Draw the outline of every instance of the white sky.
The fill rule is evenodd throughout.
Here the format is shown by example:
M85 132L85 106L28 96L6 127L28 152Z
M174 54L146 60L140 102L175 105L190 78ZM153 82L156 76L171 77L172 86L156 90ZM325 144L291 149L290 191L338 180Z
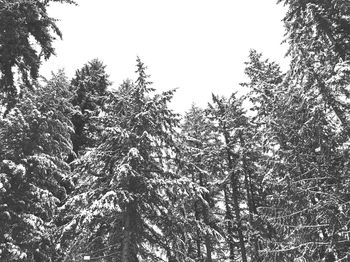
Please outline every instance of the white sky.
M234 91L241 91L239 83L244 81L244 63L247 59L250 49L256 49L266 57L278 62L286 69L287 62L284 57L286 46L281 44L284 32L282 20L285 11L281 5L276 5L276 0L132 0L77 0L79 6L55 4L48 10L50 15L61 20L57 23L63 34L63 41L58 40L54 44L57 56L51 58L43 64L41 73L48 77L51 71L56 71L60 68L64 68L68 76L72 77L75 71L92 59L97 58L103 61L114 86L118 86L127 78L135 79L136 56L140 56L141 60L146 64L155 88L162 90L178 88L171 107L181 114L190 108L193 102L200 106L204 106L210 101L212 92L221 95L228 95Z

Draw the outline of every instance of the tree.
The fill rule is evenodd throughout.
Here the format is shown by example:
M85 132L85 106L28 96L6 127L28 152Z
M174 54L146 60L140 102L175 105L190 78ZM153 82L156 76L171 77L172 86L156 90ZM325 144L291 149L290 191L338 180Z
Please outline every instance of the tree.
M332 80L336 79L339 81L348 82L349 78L343 74L349 70L349 64L348 64L350 49L349 35L350 29L349 11L350 7L349 2L345 0L339 1L285 1L279 0L288 6L288 11L284 19L286 30L287 41L290 46L288 54L291 58L291 72L296 82L301 84L306 92L317 90L322 96L323 101L328 105L347 131L349 134L350 130L348 120L348 116L343 96L349 100L349 91L344 87L344 83L340 85L334 85Z
M70 189L69 175L70 169L65 160L72 150L70 135L73 129L69 117L72 110L69 101L71 95L68 89L68 82L63 73L59 73L43 86L36 86L33 92L25 92L21 100L8 114L6 118L0 118L0 198L1 202L0 213L1 228L0 245L0 259L15 261L51 261L57 254L54 238L55 230L54 220L58 205L65 200Z
M337 73L329 71L328 64L333 60L327 60L324 67L318 67L316 61L309 56L301 57L293 57L291 70L285 75L278 74L267 62L262 61L255 55L251 60L247 69L251 81L249 85L253 90L254 103L256 111L256 122L261 126L260 131L263 144L263 152L265 156L260 163L263 179L265 183L265 205L259 208L260 213L269 229L268 235L262 234L265 238L263 252L266 261L290 261L294 259L312 261L334 261L347 258L347 244L346 227L348 205L346 205L348 192L343 188L342 184L348 181L346 166L347 161L343 157L347 149L346 142L348 138L347 121L344 109L347 105L346 99L340 99L340 94L347 89L342 87L347 80ZM280 81L265 81L274 75L283 77ZM306 42L302 42L293 48L307 49ZM270 93L266 93L265 89L270 87ZM318 52L318 50L309 50L306 52ZM320 57L325 57L323 53L319 53ZM341 88L342 92L334 92ZM301 63L304 68L300 70Z
M97 59L94 59L80 69L76 71L75 77L71 80L72 92L74 92L74 96L71 103L76 107L76 112L72 117L72 121L74 125L75 132L72 136L73 146L75 154L78 154L79 152L87 147L93 147L98 135L100 131L97 125L96 119L103 110L103 105L107 95L107 89L111 84L105 71L105 67L102 62Z
M243 101L236 99L235 94L232 94L230 99L220 98L214 95L213 96L213 105L209 105L208 114L209 119L215 121L217 134L221 136L223 140L223 161L225 161L225 169L227 176L228 185L230 188L225 185L225 189L224 193L226 197L225 201L229 199L233 202L231 210L230 205L226 201L226 211L232 210L234 213L235 225L231 227L236 229L237 232L241 256L243 262L247 262L247 255L244 232L245 225L240 204L242 200L242 192L240 192L241 169L240 165L242 160L240 153L236 150L240 147L237 143L239 138L238 135L241 134L242 130L247 124L247 119L244 114L241 103ZM233 217L228 217L228 219L232 219L231 224L233 221ZM235 237L231 236L230 241ZM230 191L230 196L227 195Z
M272 220L289 239L282 237L278 241L279 245L273 247L275 253L287 260L294 256L311 261L332 261L348 259L346 224L348 211L348 191L341 186L348 181L346 156L348 149L349 132L348 109L349 105L348 76L349 66L347 61L349 57L349 5L348 1L280 1L288 5L288 11L284 20L287 33L287 40L290 45L289 54L292 61L290 70L284 79L285 95L280 95L282 102L272 122L274 126L271 130L270 141L275 141L275 163L280 163L270 169L270 174L275 174L272 179L274 190L278 189L279 195L285 195L285 201L279 202L281 198L272 193L271 197L271 213L276 212ZM289 212L280 212L281 208Z
M213 102L204 111L194 106L185 116L182 131L184 137L183 150L187 164L186 172L190 178L200 186L205 188L206 192L198 199L194 199L188 207L188 216L194 216L197 224L203 224L192 236L196 249L196 254L191 257L205 261L215 261L214 259L234 261L240 256L244 262L250 258L256 261L262 261L259 252L259 234L255 233L259 230L259 222L257 208L260 203L257 193L261 191L262 186L261 179L257 176L258 172L257 162L260 156L257 152L259 148L256 144L256 131L254 126L250 123L250 119L246 116L242 106L243 98L237 98L233 93L229 99L213 96Z
M271 186L277 177L271 178L271 167L277 168L279 161L276 153L276 149L288 136L288 132L285 128L285 122L281 123L277 121L282 120L289 124L290 119L286 120L283 115L289 103L288 88L285 83L286 76L281 71L279 65L266 59L262 59L262 55L255 50L251 50L249 56L249 60L246 64L245 72L250 81L240 85L251 90L245 97L251 105L251 116L247 125L239 139L243 150L242 151L244 171L245 176L244 180L249 210L249 221L251 233L251 240L252 256L255 261L262 261L267 243L276 236L276 229L269 219L266 219L265 213L260 211L266 207L271 205L268 200L272 194L279 194L279 188Z
M0 101L10 109L14 104L18 95L18 86L16 86L14 78L14 70L17 70L25 87L32 87L32 80L36 80L38 77L41 58L47 59L55 52L52 44L55 35L62 37L61 33L59 29L56 25L54 19L49 17L47 13L47 7L50 2L58 2L75 3L71 0L50 0L52 1L26 0L22 1L18 0L4 1L0 1L0 70L1 74L0 81L0 92L3 97Z
M332 0L328 1L324 0L319 1L305 0L307 1L299 0L295 1L285 0L279 0L278 3L283 3L289 8L284 19L286 29L287 41L290 47L289 53L294 58L299 57L298 50L309 48L314 50L318 55L322 53L335 63L339 62L339 58L343 61L348 60L350 47L349 41L350 23L348 16L350 6L348 1L344 0ZM309 59L298 60L294 60L293 64L300 62L305 62ZM321 47L326 49L319 49Z
M181 219L176 216L177 206L181 206L181 199L189 198L188 193L196 189L193 183L180 176L176 163L178 154L175 136L178 123L177 115L170 110L167 105L171 99L174 91L170 91L154 95L143 64L138 58L137 63L137 70L138 78L135 83L127 81L116 91L111 93L109 98L106 102L106 114L100 117L105 129L96 147L87 153L81 158L80 170L77 174L77 189L75 193L65 206L65 210L70 214L63 229L61 239L62 245L67 251L66 261L77 259L83 254L94 254L102 259L113 261L131 262L138 261L160 261L163 254L172 260L181 255L177 250L176 239L167 237L171 234L177 234L171 230L178 226ZM74 240L76 233L80 236ZM72 236L73 243L68 240Z
M207 118L205 110L199 108L193 105L192 107L185 115L181 130L183 138L182 149L183 161L185 161L184 167L186 175L195 183L206 190L203 194L187 203L187 217L192 217L195 229L192 233L189 246L191 246L188 256L199 261L213 261L214 257L225 257L221 243L224 237L225 233L220 222L223 220L223 210L218 206L222 196L217 187L218 180L223 179L222 168L222 158L219 152L220 145L222 145L220 138L215 131L215 127L211 121Z

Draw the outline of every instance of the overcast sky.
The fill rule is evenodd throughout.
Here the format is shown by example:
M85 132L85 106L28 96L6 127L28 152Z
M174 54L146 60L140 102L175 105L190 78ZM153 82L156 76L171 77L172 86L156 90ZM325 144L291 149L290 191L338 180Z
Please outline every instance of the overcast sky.
M61 20L57 23L63 34L63 40L55 41L56 55L44 63L41 73L46 76L60 68L64 68L68 76L72 77L76 69L80 68L91 59L98 58L103 61L114 86L119 86L125 78L135 79L136 57L139 56L147 66L155 88L162 90L179 88L171 105L176 111L181 113L187 110L193 102L204 107L211 97L211 93L227 95L240 89L239 83L245 81L244 64L251 48L263 53L265 57L278 62L286 69L287 63L285 59L286 46L281 44L284 33L282 19L284 15L283 5L276 5L276 0L245 0L241 1L229 0L77 0L79 6L53 4L49 10L49 15Z

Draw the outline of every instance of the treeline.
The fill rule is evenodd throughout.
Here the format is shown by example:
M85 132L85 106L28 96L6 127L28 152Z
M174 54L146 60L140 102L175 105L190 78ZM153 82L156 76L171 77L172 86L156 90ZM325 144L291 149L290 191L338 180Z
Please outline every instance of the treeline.
M81 261L88 255L92 261L117 262L160 261L177 262L252 261L257 262L350 261L350 176L349 172L350 126L349 112L350 108L350 2L346 0L280 0L288 9L284 20L291 64L287 72L282 72L278 64L262 58L262 54L252 50L244 67L249 80L240 86L248 91L245 96L239 97L234 93L229 97L214 96L206 108L193 107L182 117L168 108L175 90L159 93L154 90L145 66L138 57L136 64L136 80L125 80L119 87L112 87L103 63L96 58L77 70L73 79L68 79L61 70L48 79L39 79L40 60L54 54L52 43L55 35L62 36L54 20L47 15L47 6L54 1L10 0L0 2L0 86L2 107L0 121L0 261Z

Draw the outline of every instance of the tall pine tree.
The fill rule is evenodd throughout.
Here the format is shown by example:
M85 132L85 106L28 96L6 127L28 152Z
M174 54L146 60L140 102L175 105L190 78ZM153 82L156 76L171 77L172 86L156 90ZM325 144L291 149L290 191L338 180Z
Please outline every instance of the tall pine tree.
M71 0L31 1L33 0L12 0L10 1L0 1L0 70L1 74L0 81L0 90L1 104L5 105L9 108L13 106L18 97L18 90L21 87L15 83L14 75L17 71L21 77L22 87L32 87L32 80L36 80L39 75L39 69L42 58L47 59L55 53L52 44L56 36L63 37L53 18L49 17L47 13L47 8L50 2L58 2L75 3Z
M0 118L0 216L0 260L9 261L52 261L57 252L54 239L55 227L54 221L58 205L66 199L70 183L69 176L70 168L64 161L72 151L72 145L70 139L70 135L73 130L69 117L72 111L69 101L70 95L68 82L63 73L59 73L43 86L36 86L33 92L25 92L21 100L8 114L6 118Z
M130 81L125 82L119 89L111 94L106 105L106 113L101 119L105 129L97 146L81 158L80 170L77 174L77 189L74 196L66 203L65 208L71 215L66 218L66 224L63 229L61 239L67 255L65 259L69 261L80 259L83 254L89 254L102 260L129 262L140 261L161 261L162 256L172 260L182 255L177 247L178 240L175 228L179 226L181 219L176 215L182 200L188 198L188 194L194 191L195 187L192 182L182 177L176 164L178 152L175 136L178 125L178 117L167 106L173 95L173 90L155 95L146 74L144 65L138 58L137 63L137 71L138 77L135 83ZM74 244L64 245L69 242L71 236ZM80 236L74 239L75 233Z

